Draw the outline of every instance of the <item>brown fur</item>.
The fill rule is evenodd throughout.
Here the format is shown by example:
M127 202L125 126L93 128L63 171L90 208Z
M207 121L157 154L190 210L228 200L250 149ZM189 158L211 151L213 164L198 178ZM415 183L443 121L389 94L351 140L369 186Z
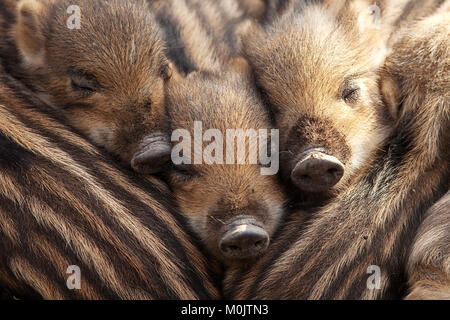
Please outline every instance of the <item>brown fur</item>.
M394 48L399 54L389 61L393 76L402 84L402 89L408 93L408 101L429 105L433 103L440 104L445 116L450 117L450 49L448 45L448 40L450 36L450 13L449 8L441 13L431 17L417 23L403 31L401 39ZM450 249L448 245L450 232L449 207L449 193L439 201L427 213L426 218L418 232L410 255L408 265L409 283L411 287L408 299L450 299L450 274L449 269ZM423 131L422 139L435 149L439 148L439 141L433 141L433 136ZM402 59L409 51L417 52L413 60L409 59L408 63ZM418 64L423 67L419 70L413 72ZM443 158L449 160L448 152ZM433 108L429 108L428 112L433 112ZM448 131L450 127L442 128Z
M222 1L174 0L154 2L153 7L159 20L167 22L164 29L166 40L176 29L178 37L177 42L183 44L183 50L168 53L177 57L175 64L181 73L188 74L186 78L171 82L168 88L167 107L172 130L183 129L190 133L193 140L194 121L203 121L203 130L218 129L224 136L224 146L226 145L226 129L271 129L270 118L252 82L248 64L240 55L239 33L250 24L245 11L240 8L237 1L232 0ZM270 234L274 232L283 211L284 196L276 176L261 176L259 164L249 164L249 152L247 148L244 164L206 164L204 158L201 164L183 165L174 165L168 173L168 181L181 210L188 218L193 229L200 237L212 253L229 264L236 262L225 258L219 250L219 242L231 220L242 215L254 217L259 225ZM192 154L184 155L194 160L194 148ZM225 159L226 155L224 147L223 153ZM204 142L205 147L210 143Z
M10 36L17 48L20 59L17 65L11 67L14 57L8 56L6 62L14 75L22 80L45 101L62 112L73 126L84 134L95 144L104 148L138 171L146 173L157 171L156 164L152 167L140 165L138 156L155 140L168 144L164 105L164 85L171 72L166 57L165 46L154 18L144 1L109 0L105 1L95 0L62 1L46 0L23 0L18 2L15 22L11 21ZM81 22L80 29L68 29L67 24L70 15L66 11L71 4L79 6L81 13ZM2 47L3 51L11 49Z
M450 10L450 2L447 0L384 0L379 2L382 8L381 27L386 38L388 48L392 48L402 36L402 29L407 28L412 24L439 12L445 12Z
M261 20L259 20L263 23L269 23L281 16L285 13L292 7L295 2L295 0L265 0L266 6L264 13Z
M196 246L193 238L183 230L184 219L174 210L166 186L156 179L138 177L132 172L121 169L89 143L62 124L61 119L52 109L38 101L24 86L0 70L0 290L18 298L73 299L199 299L218 298L218 293L208 273L206 259ZM65 273L69 265L78 265L81 270L81 290L70 290L65 286L69 275Z
M272 23L281 17L295 5L312 3L323 4L327 3L331 4L335 3L339 3L343 5L352 5L352 2L359 6L364 6L369 13L369 6L376 5L381 9L380 26L383 30L382 34L388 38L392 38L393 41L396 36L396 32L403 27L409 25L412 21L419 20L447 6L446 0L379 0L375 1L357 0L264 0L260 1L256 0L240 0L241 6L252 8L252 12L257 12L253 15L262 25Z
M246 141L245 164L207 164L204 159L202 164L183 165L177 166L169 173L169 183L182 212L187 216L193 229L205 243L208 249L218 257L229 263L235 263L226 259L219 250L219 242L228 224L232 219L242 215L254 217L259 225L263 227L270 235L274 232L282 215L284 198L278 179L276 175L261 175L259 164L249 164L249 149ZM223 155L226 156L226 129L267 129L271 128L269 118L253 86L245 76L228 72L214 73L192 73L185 81L168 91L169 113L173 129L185 129L193 135L194 121L203 120L203 132L209 129L217 129L222 133L224 142ZM194 160L194 147L191 155L184 155ZM204 142L205 147L210 142Z
M268 4L266 0L238 0L239 5L243 8L248 16L258 21L262 20L264 18L267 8Z
M5 16L10 16L2 27L2 33L9 34L10 41L0 41L0 50L8 70L39 94L41 98L62 111L73 126L98 145L104 147L140 173L154 173L161 170L165 163L164 158L152 157L152 153L161 153L168 156L167 125L164 107L166 81L172 74L176 78L198 69L219 68L225 63L223 56L229 56L239 45L238 34L247 28L249 23L245 10L240 8L235 0L213 1L182 0L170 1L149 1L149 9L143 0L136 1L114 0L77 1L33 0L1 0L8 5L1 13ZM69 5L79 5L81 12L81 29L70 30L66 25L69 15L66 11Z
M393 52L387 59L382 76L383 80L395 85L392 89L398 88L401 103L397 125L385 146L381 147L347 189L342 192L329 204L314 214L306 226L299 226L305 217L292 215L275 240L270 252L247 275L236 274L227 281L227 296L234 298L291 299L365 299L398 298L403 296L406 282L405 268L410 247L427 208L449 189L450 145L449 82L448 17L446 13L425 20L403 34L402 40L395 45ZM378 265L381 271L380 289L367 289L366 282L369 276L366 271L370 265ZM442 270L432 270L442 275Z
M237 34L249 24L244 11L233 1L209 2L188 0L186 1L151 1L150 5L161 35L167 47L167 56L180 74L185 75L200 70L185 81L178 75L172 79L172 96L184 99L179 102L184 105L176 105L183 110L174 118L186 116L186 107L191 105L191 101L186 101L186 95L192 91L200 93L197 98L201 108L205 109L204 116L213 119L213 114L208 114L206 106L215 105L219 111L222 107L231 112L241 107L240 103L251 102L252 117L246 118L244 109L235 114L238 120L242 116L242 125L269 128L268 119L262 108L261 103L253 87L249 85L248 67L244 60L236 57L240 44ZM240 213L246 213L260 217L261 223L265 224L269 232L273 231L281 213L282 196L275 177L260 178L255 176L260 167L244 165L240 166L216 167L205 173L202 179L208 183L191 195L191 203L197 203L201 208L193 205L189 211L183 197L176 198L189 217L195 209L205 209L201 213L211 210L219 210L213 215L219 219L224 219ZM218 195L236 182L235 188L244 192L238 196L227 191L220 200ZM214 98L209 99L209 91L203 91L204 83L198 81L204 81L211 84ZM210 202L205 202L205 194L200 192L211 186ZM218 183L217 178L223 171L230 181ZM229 68L246 75L241 77L231 75L233 73L222 71ZM171 125L182 126L182 122L173 122ZM235 99L227 100L229 94L235 95ZM184 189L175 195L187 194ZM181 185L173 183L172 187L176 189ZM189 183L199 183L196 178ZM177 173L171 172L172 180ZM182 81L178 89L177 81ZM196 225L202 228L201 222ZM200 121L203 117L199 113ZM212 233L209 228L210 238Z
M248 8L247 11L253 18L261 24L268 24L280 17L291 8L295 1L296 0L238 0L244 8Z
M179 73L186 75L194 71L214 71L226 69L231 57L238 57L241 45L240 35L245 32L251 24L251 20L245 9L241 8L237 0L224 0L220 1L212 0L151 0L149 4L161 29L162 38L167 42L168 57L173 63Z
M381 44L372 42L376 32L371 25L363 20L369 18L364 10L355 5L341 7L337 1L331 5L319 4L303 5L301 1L287 14L273 24L264 28L256 28L246 36L243 42L246 55L254 71L258 85L267 97L272 109L277 126L280 130L281 172L284 181L290 184L291 173L303 152L312 147L324 148L326 153L339 159L345 166L344 177L328 192L332 195L343 189L350 178L369 159L371 154L386 138L393 123L393 118L380 100L377 71L385 52Z
M416 236L412 250L408 263L408 268L410 291L405 299L443 299L450 300L450 192L446 192L448 193L436 203L426 214L426 218L422 224Z

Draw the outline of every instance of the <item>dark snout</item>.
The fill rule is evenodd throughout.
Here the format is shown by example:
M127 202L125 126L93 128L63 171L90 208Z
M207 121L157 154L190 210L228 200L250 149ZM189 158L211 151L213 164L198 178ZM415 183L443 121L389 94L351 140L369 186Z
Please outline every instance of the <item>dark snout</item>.
M168 138L165 134L161 133L156 133L147 136L143 139L139 146L137 151L134 155L131 161L131 165L134 170L140 173L147 174L154 174L162 171L168 163L170 159L171 153L171 145Z
M263 254L266 250L269 244L269 235L264 229L254 224L246 219L246 221L241 221L241 223L236 223L225 233L220 242L219 247L221 251L227 258L235 260L248 259L255 258Z
M329 155L318 149L311 149L302 154L302 155L297 163L291 173L291 181L303 191L316 192L325 191L338 183L344 174L344 166L336 157Z

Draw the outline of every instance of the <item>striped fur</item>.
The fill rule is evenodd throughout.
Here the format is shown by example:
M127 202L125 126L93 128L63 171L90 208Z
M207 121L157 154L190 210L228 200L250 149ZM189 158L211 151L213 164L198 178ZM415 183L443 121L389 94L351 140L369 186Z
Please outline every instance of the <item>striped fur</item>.
M244 9L247 15L255 20L261 20L264 16L267 9L267 1L263 0L238 0L237 2L242 9Z
M144 0L129 1L123 0L19 0L0 0L0 31L4 37L0 42L0 50L5 68L35 92L38 96L65 116L69 123L98 146L103 147L136 171L147 174L157 172L163 163L149 163L153 152L165 152L167 161L169 150L168 136L164 105L164 87L170 76L171 70L166 57L164 43L160 37L158 25ZM68 12L75 5L81 15L79 29L70 28L71 16ZM140 166L141 158L147 158L147 166Z
M378 150L375 155L356 177L347 189L338 194L335 199L318 211L305 210L290 215L275 239L269 253L246 274L236 272L227 279L225 289L227 298L251 299L374 299L404 297L407 281L406 266L411 245L427 209L448 190L450 179L450 115L449 76L450 56L448 44L449 32L449 14L445 12L426 19L403 31L386 62L382 75L383 81L394 82L399 88L398 96L401 102L397 124L386 145ZM373 265L379 266L381 273L379 289L369 289L367 269ZM410 282L414 283L414 275L425 270L413 268L410 272ZM414 251L410 259L415 260Z
M238 35L240 28L244 28L249 23L246 19L245 10L241 9L235 1L207 2L190 0L186 1L166 1L162 2L154 1L150 2L152 13L159 24L162 37L167 47L168 56L181 74L187 74L199 70L199 77L206 75L210 72L218 75L226 68L232 68L239 72L246 69L246 65L241 58L236 59L239 45ZM199 258L194 260L189 257L186 259L182 258L180 263L183 264L191 261L201 268L205 263ZM208 287L208 293L212 297L217 297L212 287ZM246 88L243 93L244 98L248 99ZM274 195L278 194L275 188ZM181 94L186 96L186 91ZM243 86L247 85L242 81Z
M153 178L144 179L118 167L84 139L70 131L50 108L36 100L25 87L1 71L0 80L0 288L19 298L70 299L179 299L218 298L218 293L208 273L206 259L196 246L193 238L183 230L184 220L173 208L165 185ZM81 290L69 290L66 286L68 265L78 265L81 270Z
M265 0L263 1L265 5L262 14L259 15L259 22L262 24L268 24L272 22L289 10L290 7L294 4L295 0Z
M284 211L285 196L277 175L261 175L261 163L249 163L250 152L255 150L245 149L245 163L239 165L234 159L232 163L206 163L212 160L206 156L201 164L175 165L168 173L168 181L181 210L188 218L193 229L200 237L211 252L228 266L252 263L254 259L231 259L223 254L219 245L222 238L234 221L245 216L255 219L255 224L263 229L271 236L276 229ZM245 75L226 71L218 73L194 72L175 87L169 89L168 99L170 106L168 107L172 128L187 130L194 140L194 121L202 121L203 131L214 129L223 134L223 144L218 147L225 157L229 149L226 145L232 138L227 138L226 129L257 130L268 130L272 127L269 116L254 86ZM185 155L193 160L197 151L193 148L191 154ZM204 148L210 146L210 142L204 142ZM249 144L246 139L244 146L249 149ZM259 146L267 142L259 141Z
M240 44L240 34L245 32L251 23L245 8L240 6L238 0L211 0L207 1L201 0L170 0L160 1L149 1L150 6L160 26L162 34L168 49L168 56L180 73L186 75L194 71L215 71L223 69L228 65L230 58L239 56Z
M448 12L450 9L450 1L446 0L384 0L380 2L381 12L381 28L386 30L385 33L387 37L387 44L389 48L392 48L402 35L402 29L407 28L413 23L418 22L434 14L441 12Z
M261 28L255 28L245 36L243 43L245 54L253 69L258 86L267 98L277 126L280 130L280 147L281 177L291 190L295 198L328 198L343 189L351 178L371 156L372 152L386 139L393 125L394 116L380 99L378 70L386 52L378 42L374 43L373 37L377 33L370 23L361 22L369 16L365 11L354 6L340 8L335 2L330 6L315 3L308 5L300 3L272 25ZM333 186L316 191L310 190L299 182L307 183L308 179L303 180L294 174L304 155L313 148L320 148L323 153L340 161L344 170L342 177Z
M348 5L352 2L362 4L368 7L372 5L376 5L381 9L382 27L389 31L388 36L393 35L402 27L407 25L412 21L420 19L433 13L438 9L445 6L446 0L379 0L375 1L357 0L263 0L263 9L259 8L263 13L258 15L260 23L265 24L269 24L284 15L295 4L304 3L302 4L319 3L340 3L344 5ZM247 0L241 0L244 4Z
M408 280L410 287L407 299L443 299L450 300L450 191L426 212L426 218L420 227L415 239L413 247L409 256L408 267Z
M407 95L413 101L421 101L421 91L425 90L437 104L440 100L448 118L450 110L450 49L448 43L450 35L450 1L442 1L430 7L430 3L425 1L426 6L422 14L429 14L435 8L436 14L424 19L419 19L410 26L404 26L402 31L393 38L401 40L394 43L394 50L398 52L389 62L393 77L400 80ZM409 259L407 269L409 278L410 292L407 299L450 299L450 280L448 267L450 256L450 251L448 245L448 237L450 233L450 226L448 202L448 192L426 215L426 219L421 226L416 237ZM405 62L409 51L416 53ZM428 139L432 143L433 136L424 136L423 140ZM416 71L417 65L422 65L422 70ZM412 12L421 12L416 7ZM450 159L447 153L446 158Z
M17 64L8 68L38 94L41 99L59 110L73 126L98 146L103 147L138 172L148 174L161 171L169 159L170 149L165 108L165 88L170 77L179 70L184 76L197 68L218 67L227 62L220 58L228 55L238 43L238 24L246 20L247 14L234 0L208 2L193 0L164 1L124 0L21 0L11 15L17 15L17 21L12 21L7 12L3 13L6 23L12 25L4 31L12 40L9 46L15 46L20 59ZM78 7L81 15L80 28L74 29L67 26L70 21L67 9L74 5ZM0 46L0 51L11 51L10 47ZM10 4L12 0L2 0L3 3Z
M166 39L175 40L178 45L169 43L169 54L178 57L176 63L182 72L188 74L185 79L169 83L167 93L167 109L172 130L185 129L193 138L195 121L202 121L204 132L209 129L215 129L222 133L225 146L227 129L255 130L272 128L271 119L253 82L247 62L241 57L239 33L251 23L245 10L241 9L237 0L216 1L190 0L154 1L155 14L162 20ZM225 256L219 247L220 241L233 221L240 217L246 216L256 219L255 223L271 235L276 228L283 211L284 195L276 175L261 175L259 164L249 164L249 151L245 151L245 164L208 164L205 159L199 164L174 165L167 173L168 181L182 212L188 217L191 227L200 236L207 249L227 265L247 263L252 261L236 261ZM184 155L193 159L196 150L192 149L192 154ZM209 142L205 141L203 147L210 146ZM176 48L174 52L170 53L170 48ZM222 154L226 156L225 147Z
M106 0L57 0L1 0L1 33L5 34L4 40L0 40L0 54L4 59L5 68L37 93L41 99L58 109L73 126L97 145L103 147L137 171L143 173L154 173L162 169L169 157L168 131L165 107L165 88L171 73L176 78L196 70L220 69L226 63L229 56L235 55L239 47L239 35L250 23L246 9L240 7L236 0L216 1L182 0L160 1L146 1ZM80 29L70 29L65 25L69 16L66 11L70 5L77 5L82 15ZM158 158L158 153L166 156Z

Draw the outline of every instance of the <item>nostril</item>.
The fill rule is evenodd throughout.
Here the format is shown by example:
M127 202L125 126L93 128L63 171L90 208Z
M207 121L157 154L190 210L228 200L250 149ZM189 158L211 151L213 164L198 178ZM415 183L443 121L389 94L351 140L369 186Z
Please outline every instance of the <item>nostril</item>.
M331 163L332 167L327 170L326 173L331 176L335 179L337 183L341 178L344 172L343 166L339 166L334 164L335 163Z
M230 244L222 243L221 243L220 247L221 251L226 252L235 252L241 250L241 248L239 246Z
M300 161L297 162L291 173L291 181L303 191L316 192L324 191L332 187L338 183L342 177L344 172L344 165L336 158L316 150L309 150L306 154L302 156Z
M243 224L245 225L239 225L228 231L223 237L220 242L219 247L223 254L230 259L247 259L256 257L263 253L268 245L269 237L266 231L260 227L253 225Z
M338 169L334 168L331 168L327 170L327 173L331 175L337 175L338 173Z
M260 240L256 242L255 243L255 247L260 247L264 246L265 242L265 240Z

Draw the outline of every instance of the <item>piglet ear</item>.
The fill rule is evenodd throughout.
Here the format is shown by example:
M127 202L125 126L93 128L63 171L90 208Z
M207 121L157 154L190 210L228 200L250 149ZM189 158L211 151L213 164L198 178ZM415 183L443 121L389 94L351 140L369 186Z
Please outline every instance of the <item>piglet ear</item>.
M171 152L171 145L167 135L161 132L157 132L148 135L143 138L137 149L137 150L132 158L131 163L132 168L136 171L143 174L155 174L161 172L167 167L170 160Z
M381 80L380 90L384 101L393 119L396 120L398 119L400 111L400 105L401 101L400 94L400 90L396 82L389 76L383 76Z
M361 0L347 3L349 14L352 14L356 20L357 26L361 34L373 32L381 29L382 17L383 12L381 11L381 7L372 1Z
M384 12L382 12L381 7L372 1L368 0L361 0L359 1L347 1L343 10L346 11L346 19L353 20L354 24L350 26L356 27L357 34L356 37L358 37L363 45L368 49L368 54L372 57L368 60L374 70L382 65L388 53L386 46L386 30L383 30L383 16Z
M45 40L41 22L44 18L46 9L45 5L37 0L21 0L17 7L17 22L15 26L14 33L16 44L25 64L35 66L39 66L44 64L44 44Z

